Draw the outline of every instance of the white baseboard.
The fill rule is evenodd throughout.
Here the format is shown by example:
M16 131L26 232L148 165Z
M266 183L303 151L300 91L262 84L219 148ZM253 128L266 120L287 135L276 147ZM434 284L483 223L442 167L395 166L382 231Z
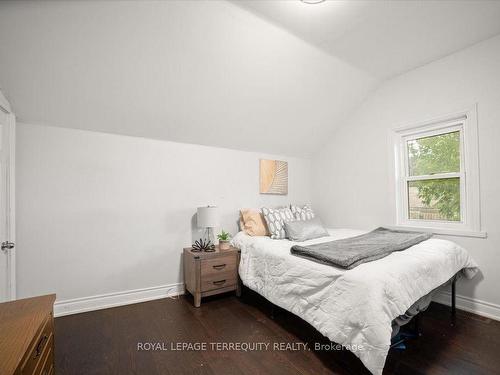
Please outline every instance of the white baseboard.
M456 308L462 310L476 314L482 316L496 320L500 321L500 305L495 304L480 300L458 295L456 295ZM433 300L436 302L447 305L451 305L451 293L448 291L441 291L434 296Z
M108 308L131 304L180 295L184 293L184 287L182 283L173 284L111 293L67 300L56 301L54 305L54 316L57 317Z
M148 301L180 295L184 293L184 287L182 283L173 284L118 292L73 299L56 301L54 305L54 316L57 317L85 312L109 308ZM500 305L495 304L473 298L457 295L456 298L456 308L499 321L500 321ZM451 295L449 291L441 291L434 296L433 301L450 306L451 304Z

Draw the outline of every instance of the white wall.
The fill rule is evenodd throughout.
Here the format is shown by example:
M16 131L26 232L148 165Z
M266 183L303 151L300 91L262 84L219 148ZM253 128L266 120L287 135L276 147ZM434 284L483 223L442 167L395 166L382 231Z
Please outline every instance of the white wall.
M191 227L196 208L210 203L221 207L223 228L235 234L239 208L267 205L283 205L292 202L308 202L310 198L310 164L309 160L179 143L36 125L17 124L17 252L18 298L56 292L58 300L63 300L101 294L177 283L181 281L181 250L192 243ZM260 195L258 191L259 158L268 157L289 161L289 196Z
M458 294L493 304L499 314L500 296L497 289L500 284L500 100L500 40L499 36L391 80L382 85L335 134L329 143L313 157L313 204L320 212L322 218L331 226L368 228L381 225L395 224L394 174L389 135L389 130L396 127L437 117L478 104L482 228L488 232L488 239L448 237L467 248L481 267L482 275L469 282L461 282L458 288Z

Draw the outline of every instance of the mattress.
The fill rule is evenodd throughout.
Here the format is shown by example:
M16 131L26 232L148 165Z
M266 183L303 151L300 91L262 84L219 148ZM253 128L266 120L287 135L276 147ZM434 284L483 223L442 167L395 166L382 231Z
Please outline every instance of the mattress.
M393 320L402 315L418 300L449 280L455 273L462 272L466 278L472 278L478 271L477 265L465 249L451 241L434 238L429 239L400 252L395 252L384 258L347 270L295 256L290 253L290 249L296 242L285 240L273 240L268 237L251 237L240 231L233 239L233 244L241 249L241 259L239 269L240 277L244 285L260 294L273 303L297 315L309 323L330 340L342 345L353 352L373 374L381 374L390 346ZM361 235L368 231L346 229L328 230L329 236L300 243L308 245Z

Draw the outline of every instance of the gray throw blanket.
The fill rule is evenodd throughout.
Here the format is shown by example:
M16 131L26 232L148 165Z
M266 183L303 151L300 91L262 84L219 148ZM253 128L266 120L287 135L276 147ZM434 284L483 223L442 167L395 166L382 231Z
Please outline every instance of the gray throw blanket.
M395 230L380 227L368 233L358 236L324 243L307 246L296 245L291 248L291 253L295 255L318 261L326 264L351 269L361 264L383 258L395 251L401 251L428 239L433 235L429 233Z

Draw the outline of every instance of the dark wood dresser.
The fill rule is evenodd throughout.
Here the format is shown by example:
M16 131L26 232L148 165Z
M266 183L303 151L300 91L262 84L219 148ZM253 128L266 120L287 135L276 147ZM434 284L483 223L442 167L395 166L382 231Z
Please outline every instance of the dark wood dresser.
M0 304L0 375L6 375L50 375L54 374L54 338L53 307L56 295L49 295L17 300Z

